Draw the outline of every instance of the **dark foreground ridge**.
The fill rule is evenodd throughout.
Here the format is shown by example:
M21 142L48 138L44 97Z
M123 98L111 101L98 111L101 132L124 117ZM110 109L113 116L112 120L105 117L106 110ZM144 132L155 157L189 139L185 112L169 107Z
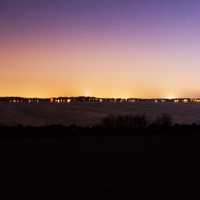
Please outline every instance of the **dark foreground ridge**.
M163 115L155 121L150 123L145 116L110 116L103 119L101 124L91 127L80 127L73 125L67 127L58 125L43 127L22 127L24 126L9 127L1 126L0 129L0 148L2 153L7 159L1 163L9 163L8 169L12 172L17 168L16 174L20 174L15 185L19 185L18 180L21 179L21 174L25 174L26 178L25 182L35 180L40 184L43 192L44 185L46 185L48 194L50 188L54 191L54 187L60 183L59 187L63 188L66 192L75 190L74 194L81 194L94 192L96 196L117 194L120 190L124 198L128 191L135 195L138 190L140 196L149 190L155 195L155 191L150 189L150 185L160 191L164 188L169 192L169 185L177 191L177 182L172 181L176 177L184 186L186 182L185 177L187 176L185 172L189 171L188 177L195 177L197 175L191 176L191 170L193 173L195 164L188 163L192 166L190 171L185 165L185 159L186 155L193 156L197 151L197 157L194 159L197 163L200 150L200 125L183 125L173 124L171 119L168 115ZM182 164L175 166L181 154L185 157ZM70 188L63 185L67 180L70 184ZM93 154L84 154L81 152L96 152ZM117 153L120 152L132 152L131 156L126 153ZM26 174L23 170L27 170L27 164L29 170ZM45 183L41 181L41 177L44 177ZM19 169L16 166L23 162ZM7 160L15 160L10 164ZM163 183L167 184L167 188L163 187ZM63 181L58 180L59 176ZM187 183L192 183L191 179ZM166 191L162 193L166 196ZM10 185L10 179L7 178ZM23 155L22 159L18 158Z
M200 152L200 125L192 124L194 125L185 125L173 124L170 117L165 114L154 122L149 123L144 116L117 116L119 117L110 116L103 119L101 124L91 127L79 127L74 125L66 127L57 125L44 127L25 127L21 126L11 127L0 126L0 145L37 145L46 146L50 145L64 147L64 150L68 152L155 152L155 153L187 151L187 152L198 151Z

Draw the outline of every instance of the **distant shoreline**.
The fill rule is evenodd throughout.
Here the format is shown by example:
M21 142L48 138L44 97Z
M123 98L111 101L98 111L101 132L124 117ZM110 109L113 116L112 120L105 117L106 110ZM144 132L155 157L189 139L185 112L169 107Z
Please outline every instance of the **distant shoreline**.
M101 102L99 103L107 102L111 102L115 103L117 102L122 103L120 102L135 103L139 102L162 103L200 103L200 98L170 98L172 99L166 98L111 98L91 97L79 96L77 97L60 97L44 98L40 98L16 97L0 97L0 102L19 103L38 103L42 102L55 103L62 103L81 102Z

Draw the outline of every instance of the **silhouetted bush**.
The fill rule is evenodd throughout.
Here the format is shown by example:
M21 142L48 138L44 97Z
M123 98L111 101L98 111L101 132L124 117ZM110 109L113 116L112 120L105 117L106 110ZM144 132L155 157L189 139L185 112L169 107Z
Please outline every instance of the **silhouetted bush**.
M135 128L145 128L148 124L148 123L147 119L145 115L141 115L141 117L139 114L137 117L136 115L133 119L133 123Z
M144 128L146 127L148 123L145 115L141 115L134 116L130 115L116 116L110 115L110 116L103 118L101 125L102 127L106 128L110 128L123 129L123 128L127 129L140 128Z
M102 119L102 121L100 125L101 126L105 128L115 128L116 126L116 117L112 115L110 115Z
M104 118L102 120L100 127L114 129L112 128L119 129L132 129L145 128L150 126L163 128L170 127L174 124L173 123L171 116L167 114L163 114L156 119L156 120L151 123L148 121L145 115L138 115L134 116L130 115L123 115L117 116L111 115Z
M152 124L155 126L164 127L170 127L174 124L173 123L171 116L167 114L163 114L157 118Z

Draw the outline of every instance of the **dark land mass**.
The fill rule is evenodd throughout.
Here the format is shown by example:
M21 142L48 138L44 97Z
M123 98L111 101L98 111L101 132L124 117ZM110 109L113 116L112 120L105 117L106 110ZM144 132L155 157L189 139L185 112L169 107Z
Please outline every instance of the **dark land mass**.
M61 188L68 192L73 190L73 195L78 194L89 194L95 197L103 197L121 192L122 197L126 196L128 191L135 196L136 194L143 197L145 193L159 195L158 191L163 192L163 195L170 194L171 191L175 191L178 195L193 181L191 177L198 179L196 176L199 170L198 165L198 154L200 151L200 124L184 125L174 124L169 116L165 115L162 116L152 123L149 123L144 116L126 116L109 116L103 119L100 124L92 127L68 126L64 126L58 125L42 127L14 126L12 127L0 126L0 144L1 150L9 161L9 173L12 178L17 176L14 186L19 185L18 180L22 178L21 174L25 175L24 183L31 182L35 180L44 193L44 185L47 187L46 192L54 191L56 187ZM133 152L133 156L118 153L116 154L111 152ZM186 156L192 157L197 152L197 156L193 161L186 159ZM93 154L80 154L83 152L107 152L102 154L97 153ZM179 161L181 155L185 156L182 162ZM190 168L186 167L185 162L190 163ZM69 182L69 186L65 186L65 182ZM177 183L181 188L179 191L177 187ZM29 188L28 184L22 189ZM18 158L23 155L22 160ZM11 159L15 161L10 164ZM6 176L10 187L8 176ZM57 197L60 193L55 194ZM194 176L190 174L194 172ZM12 153L7 154L8 151ZM62 183L59 179L62 179Z
M93 126L84 126L72 125L68 126L58 125L35 127L19 125L17 126L0 126L0 145L29 145L27 146L36 145L43 147L48 146L62 147L63 151L75 153L84 152L151 152L159 153L166 152L185 152L200 151L200 125L196 124L186 125L174 123L169 114L163 114L153 121L148 119L145 115L118 115L120 116L110 115L102 119L101 122Z
M42 148L49 147L56 147L63 148L64 151L73 153L86 152L145 152L147 153L152 152L160 154L160 153L177 152L193 152L195 151L200 152L200 126L194 125L176 125L171 127L153 127L129 129L119 128L109 128L99 127L85 128L73 126L69 127L58 126L40 127L0 127L0 143L1 147L5 145L8 146L22 145L32 147L35 145Z

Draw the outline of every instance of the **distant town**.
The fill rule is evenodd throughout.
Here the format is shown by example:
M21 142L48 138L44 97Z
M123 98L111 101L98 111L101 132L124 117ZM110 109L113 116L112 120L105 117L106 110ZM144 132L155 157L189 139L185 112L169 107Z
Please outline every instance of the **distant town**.
M67 104L75 102L101 103L107 102L108 103L137 103L141 102L158 103L200 103L200 98L175 98L171 99L163 98L147 99L137 98L104 98L90 97L86 97L82 96L80 97L67 97L47 98L31 98L11 97L0 97L0 102L15 103L44 103Z

